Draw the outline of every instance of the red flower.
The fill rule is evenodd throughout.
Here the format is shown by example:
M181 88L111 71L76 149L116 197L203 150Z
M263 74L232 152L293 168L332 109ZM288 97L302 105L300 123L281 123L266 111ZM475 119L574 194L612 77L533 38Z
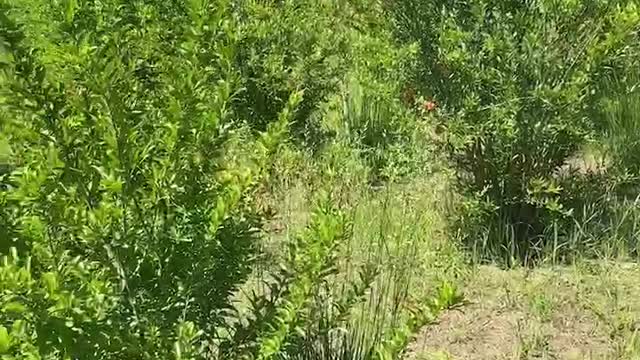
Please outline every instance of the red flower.
M434 101L425 101L423 104L423 109L429 112L433 111L436 109L437 105Z

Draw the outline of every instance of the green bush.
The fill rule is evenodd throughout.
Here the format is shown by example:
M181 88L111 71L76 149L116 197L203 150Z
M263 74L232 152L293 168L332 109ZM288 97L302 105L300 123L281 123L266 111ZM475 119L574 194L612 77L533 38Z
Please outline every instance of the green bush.
M295 92L266 130L245 149L228 149L238 118L229 110L241 83L232 62L237 41L237 26L230 18L231 8L223 1L204 3L193 1L182 6L159 3L69 2L60 4L28 3L2 4L0 35L6 56L2 76L2 135L13 169L3 176L0 196L3 229L1 243L3 252L13 247L15 254L4 261L0 306L16 315L1 318L2 329L11 328L1 352L7 356L28 356L86 358L192 358L205 353L221 327L225 328L232 295L250 274L260 220L247 194L263 175L271 153L286 136L288 123L302 97Z
M524 2L464 1L425 1L401 0L391 4L398 36L405 41L418 43L421 49L419 70L415 76L419 90L439 104L438 120L446 127L446 149L458 173L460 187L467 199L462 210L463 230L466 238L475 241L484 237L484 247L495 255L507 252L522 257L531 252L549 226L570 215L572 210L562 200L566 193L554 175L598 130L599 99L603 97L604 81L611 72L624 71L625 61L637 46L640 20L637 3L630 1L568 1L540 0Z
M292 126L292 133L299 142L316 151L335 134L335 129L324 124L325 106L342 89L346 79L353 78L366 86L368 95L387 101L397 96L412 62L411 49L396 45L391 32L387 28L381 2L374 0L342 1L289 0L270 2L240 1L236 13L243 33L234 62L242 75L243 89L235 101L235 107L254 129L263 129L273 118L286 101L289 93L298 89L305 89L305 97L298 110ZM391 119L385 119L387 131L393 130Z

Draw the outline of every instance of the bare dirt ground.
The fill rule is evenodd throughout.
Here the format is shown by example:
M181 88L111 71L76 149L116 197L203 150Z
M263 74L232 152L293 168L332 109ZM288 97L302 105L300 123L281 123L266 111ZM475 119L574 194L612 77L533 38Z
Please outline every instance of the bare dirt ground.
M492 267L480 267L473 270L464 282L464 292L469 305L443 313L436 322L424 328L407 351L406 359L416 360L458 359L462 360L501 359L640 359L640 267L630 264L586 263L570 267L529 270L502 270Z

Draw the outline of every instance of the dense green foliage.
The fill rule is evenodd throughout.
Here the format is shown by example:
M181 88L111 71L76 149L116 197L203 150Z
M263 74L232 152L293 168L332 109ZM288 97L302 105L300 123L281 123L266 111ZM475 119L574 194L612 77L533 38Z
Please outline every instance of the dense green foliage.
M245 197L267 167L269 154L286 133L287 123L301 99L295 92L265 133L259 136L245 154L234 155L226 146L233 135L231 105L234 95L240 88L237 72L232 66L237 37L235 25L227 19L229 8L222 3L210 5L211 9L194 2L186 9L159 9L150 4L67 4L32 12L7 6L2 25L4 45L11 58L5 69L2 131L11 146L13 171L3 182L6 189L2 193L4 231L3 248L18 252L4 263L8 279L2 305L23 308L14 314L9 346L16 354L84 358L101 356L163 358L189 358L203 349L192 344L203 330L215 335L230 305L229 298L251 271L257 220ZM162 31L170 24L186 24L167 34ZM46 37L54 40L44 44L34 42ZM48 20L48 27L29 27ZM20 19L33 13L44 18ZM28 24L20 26L12 17Z
M440 287L430 296L421 277L426 257L419 249L427 237L443 236L441 229L425 231L439 214L426 213L417 203L437 169L453 169L462 200L446 194L448 177L437 174L443 185L430 189L454 205L454 230L491 256L527 257L552 243L555 256L560 236L573 239L567 248L577 251L603 237L635 250L640 242L638 196L638 83L640 10L634 1L514 1L246 0L0 0L0 359L399 359L412 335L435 314L464 300L448 276L439 276ZM279 195L295 196L296 186L303 188L306 208L297 210L289 223L279 223L286 206L272 207ZM572 161L591 149L602 155L596 169L572 169ZM447 245L439 244L438 256L429 253L432 268L449 269ZM416 177L425 183L420 187L409 186ZM445 161L432 151L444 149Z
M416 73L416 82L424 94L435 99L442 106L436 118L446 126L446 148L457 171L461 190L469 196L462 214L466 233L475 239L483 232L495 251L514 252L521 257L543 242L544 233L553 224L571 215L574 206L568 200L581 195L568 193L572 186L564 186L557 172L603 129L600 104L610 93L608 78L616 74L623 74L637 67L640 21L638 5L633 1L533 1L521 2L465 1L424 1L402 0L393 8L398 35L406 41L416 41L421 45L420 66Z
M634 68L629 70L622 79L615 80L612 95L607 97L604 102L605 131L604 144L608 151L613 168L625 172L634 177L640 176L640 124L640 95L638 87L639 82L636 75L640 66L640 56L634 64Z
M184 359L207 358L268 359L312 352L331 330L348 324L355 307L369 306L365 300L380 272L365 265L344 281L350 285L338 292L326 286L339 270L336 259L350 235L348 218L327 199L320 201L307 229L287 241L289 253L261 279L269 288L248 297L249 312L236 302L241 288L247 286L261 255L262 227L267 217L257 202L260 189L272 172L273 156L289 138L318 152L322 144L340 141L367 148L365 159L376 149L396 142L410 130L388 107L402 108L395 96L400 86L409 51L393 45L391 34L379 19L382 10L378 2L308 1L261 2L255 1L5 1L0 2L0 130L0 321L0 355L3 359L42 358ZM323 348L322 352L362 359L398 354L400 349L385 350L383 331L393 331L386 322L379 322L374 341L360 344L359 355L349 355L347 339ZM352 110L341 111L348 83L358 87L370 103L381 101L375 111L343 121ZM407 295L394 297L396 309ZM384 165L377 159L370 164L378 168Z

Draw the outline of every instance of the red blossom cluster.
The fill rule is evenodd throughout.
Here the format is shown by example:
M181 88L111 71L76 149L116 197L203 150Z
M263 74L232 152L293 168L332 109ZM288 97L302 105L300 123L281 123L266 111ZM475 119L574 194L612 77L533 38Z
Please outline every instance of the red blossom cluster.
M425 100L422 106L425 111L431 112L435 110L437 106L436 102L431 100Z

